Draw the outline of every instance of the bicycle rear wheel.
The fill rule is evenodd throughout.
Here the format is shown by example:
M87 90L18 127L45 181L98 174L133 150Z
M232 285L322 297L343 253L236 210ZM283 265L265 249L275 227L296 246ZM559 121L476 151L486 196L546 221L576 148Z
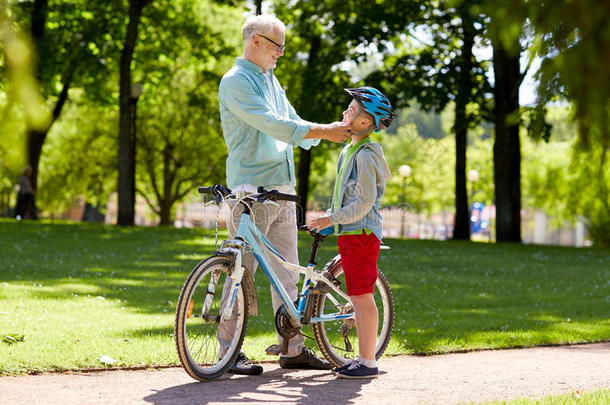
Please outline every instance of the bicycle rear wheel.
M223 288L227 279L231 261L225 256L213 256L197 264L183 286L177 305L174 333L175 341L180 362L190 376L200 381L208 381L217 378L226 372L234 362L241 348L246 330L247 325L248 305L247 294L244 290L243 284L239 287L233 310L233 321L220 323L221 312L227 299L223 293ZM220 339L224 342L221 346Z
M359 355L357 330L354 317L352 319L328 321L313 324L314 335L320 349L328 361L335 366L340 366L352 359L357 359ZM378 337L375 353L377 359L382 356L390 340L394 322L394 303L390 286L382 272L378 270L378 276L375 287L374 298L379 314L379 320L377 333ZM331 289L330 293L320 294L314 305L314 316L328 315L339 312L346 313L354 313L353 305ZM342 265L339 261L332 269L328 269L340 283L341 291L346 292Z

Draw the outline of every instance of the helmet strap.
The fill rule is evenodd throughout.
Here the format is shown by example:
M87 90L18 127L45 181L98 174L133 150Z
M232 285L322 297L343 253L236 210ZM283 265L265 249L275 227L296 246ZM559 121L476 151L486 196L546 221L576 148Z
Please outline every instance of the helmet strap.
M352 132L352 136L360 136L371 132L371 128L375 129L374 128L374 125L371 125L371 126L357 133ZM350 124L350 126L364 109L361 105L359 109L357 112L354 116Z
M372 131L373 128L374 130L374 126L372 124L371 126L364 130L357 133L352 132L352 136L359 136L373 132Z

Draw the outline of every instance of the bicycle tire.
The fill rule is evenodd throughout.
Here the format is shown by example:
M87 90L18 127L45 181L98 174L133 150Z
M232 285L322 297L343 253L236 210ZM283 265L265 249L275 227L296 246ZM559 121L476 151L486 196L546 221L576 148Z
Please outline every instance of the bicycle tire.
M325 358L333 365L338 367L353 359L357 359L359 355L357 333L354 319L347 319L314 323L312 326L317 344ZM379 314L379 320L377 334L378 338L375 350L376 360L382 356L390 341L394 323L394 301L390 286L384 274L378 268L378 277L376 282L374 296ZM320 316L324 314L325 308L329 307L328 313L337 313L337 305L331 302L329 298L329 293L324 293L319 295L314 304L314 316ZM336 279L341 282L340 289L345 292L345 283L342 266L340 261L329 270ZM339 300L339 306L345 306L347 314L354 311L352 306L349 310L349 305L345 299L333 293L334 299ZM351 349L344 338L342 328L348 328L347 335Z
M215 255L197 264L185 282L180 294L176 309L174 336L179 359L183 367L190 376L199 381L211 381L224 374L234 363L243 343L248 321L248 294L247 287L241 283L234 306L234 313L236 317L236 326L227 351L221 355L221 347L218 339L220 312L223 299L223 288L231 264L230 257ZM203 315L204 301L207 296L211 296L209 309L207 316ZM217 277L217 282L213 294L206 293L210 288L212 277Z

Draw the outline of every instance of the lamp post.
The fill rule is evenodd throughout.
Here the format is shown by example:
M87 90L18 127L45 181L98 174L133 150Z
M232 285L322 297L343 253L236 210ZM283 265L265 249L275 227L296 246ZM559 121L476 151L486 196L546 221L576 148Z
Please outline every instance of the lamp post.
M471 184L470 200L470 204L472 204L472 199L474 195L474 184L479 180L480 176L479 172L477 170L473 169L467 173L467 178L468 180Z
M412 171L410 166L406 165L401 165L399 168L399 174L402 179L402 196L401 219L401 237L406 239L405 228L405 220L406 212L405 214L406 202L406 183L407 179L411 174Z

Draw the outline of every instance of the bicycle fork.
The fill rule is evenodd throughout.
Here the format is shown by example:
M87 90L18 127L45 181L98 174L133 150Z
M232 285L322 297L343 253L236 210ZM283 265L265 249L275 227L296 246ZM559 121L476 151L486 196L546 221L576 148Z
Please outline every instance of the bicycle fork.
M229 277L231 281L225 303L221 313L221 322L225 320L231 316L236 299L243 274L244 269L242 266L242 254L240 249L228 247L223 250L232 254L234 259L232 267L229 271L228 277Z
M242 265L242 261L246 248L246 244L240 240L237 239L233 240L228 240L223 242L217 254L230 257L231 263L227 276L230 281L228 288L223 288L223 296L221 302L220 317L219 322L226 321L232 314L234 305L236 301L239 288L244 276L244 268ZM207 314L213 301L213 295L217 287L218 277L211 277L203 308L203 316Z

